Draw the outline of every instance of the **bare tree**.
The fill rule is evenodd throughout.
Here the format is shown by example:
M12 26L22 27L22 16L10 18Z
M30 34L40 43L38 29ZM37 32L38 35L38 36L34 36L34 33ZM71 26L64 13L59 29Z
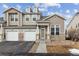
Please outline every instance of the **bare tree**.
M72 39L74 42L75 35L74 35L76 31L75 29L72 29L68 31L68 35L71 41Z
M73 37L74 41L79 41L79 30L76 30Z

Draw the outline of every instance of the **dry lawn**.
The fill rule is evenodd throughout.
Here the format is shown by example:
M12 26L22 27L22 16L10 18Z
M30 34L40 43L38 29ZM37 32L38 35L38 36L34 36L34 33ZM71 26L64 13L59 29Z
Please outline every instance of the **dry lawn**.
M69 41L67 42L67 41L59 42L59 43L58 42L54 42L54 43L53 42L51 44L47 44L46 48L47 47L47 51L48 53L57 53L58 54L58 53L61 53L61 54L63 53L66 54L66 53L69 53L69 51L68 50L72 48L76 48L76 49L79 49L79 42L74 42L74 43L70 41L70 42ZM53 43L53 44L52 44Z

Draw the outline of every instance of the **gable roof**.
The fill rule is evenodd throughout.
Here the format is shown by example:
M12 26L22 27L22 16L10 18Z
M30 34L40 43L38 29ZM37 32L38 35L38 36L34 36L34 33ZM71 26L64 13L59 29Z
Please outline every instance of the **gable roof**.
M73 20L74 20L75 16L77 16L79 13L78 11L72 18L71 20L67 26L67 29Z
M19 11L17 12L23 13L15 8L10 8L6 10L2 13L4 13L8 12L8 11L13 9L14 10Z
M56 16L63 19L64 21L65 19L65 18L56 14L52 15L51 15L43 19L44 20L46 20L52 17Z

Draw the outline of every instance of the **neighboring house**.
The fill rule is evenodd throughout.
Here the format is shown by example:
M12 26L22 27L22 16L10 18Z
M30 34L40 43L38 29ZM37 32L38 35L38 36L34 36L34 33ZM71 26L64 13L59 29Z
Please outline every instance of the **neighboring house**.
M14 8L11 8L5 11L4 12L4 19L5 21L3 25L4 33L4 37L3 41L34 41L38 42L43 41L50 42L52 40L65 40L64 23L65 18L64 20L64 18L60 16L55 14L50 16L42 16L39 10L37 9L39 8L35 8L32 10L31 8L27 8L27 11L24 13Z
M73 17L69 24L68 25L66 31L67 33L67 37L68 35L68 33L72 31L75 31L79 29L79 12L77 12Z
M4 36L3 35L3 28L2 24L4 23L3 18L4 17L0 17L0 42L1 42Z

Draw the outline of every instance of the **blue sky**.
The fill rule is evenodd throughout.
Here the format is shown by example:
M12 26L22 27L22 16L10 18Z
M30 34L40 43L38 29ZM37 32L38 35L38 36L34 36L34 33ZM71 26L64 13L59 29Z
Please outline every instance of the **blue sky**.
M38 7L40 11L41 13L42 11L42 15L45 16L53 14L58 14L64 17L65 17L66 21L65 22L66 25L70 22L71 18L75 15L76 11L77 13L79 9L79 4L77 3L1 3L0 6L0 16L3 16L3 11L7 9L8 8L12 8L10 7L17 8L22 11L24 11L28 8L26 7L31 7L33 10L34 7Z

